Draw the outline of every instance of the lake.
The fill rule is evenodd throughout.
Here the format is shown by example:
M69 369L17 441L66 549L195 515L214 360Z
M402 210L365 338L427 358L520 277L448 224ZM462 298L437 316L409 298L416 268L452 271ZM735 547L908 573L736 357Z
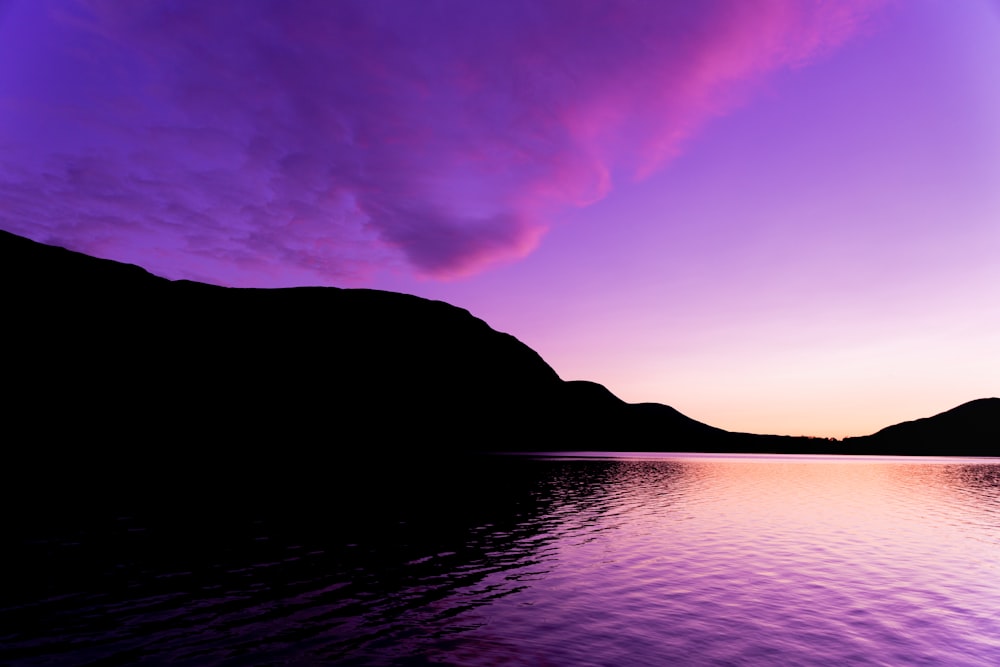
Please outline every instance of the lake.
M464 462L461 476L442 464L400 467L371 461L297 494L255 493L136 500L126 494L91 503L68 502L59 511L33 509L31 500L8 508L4 594L0 602L0 663L18 665L1000 665L1000 461L993 459L923 459L852 457L588 454L485 457Z

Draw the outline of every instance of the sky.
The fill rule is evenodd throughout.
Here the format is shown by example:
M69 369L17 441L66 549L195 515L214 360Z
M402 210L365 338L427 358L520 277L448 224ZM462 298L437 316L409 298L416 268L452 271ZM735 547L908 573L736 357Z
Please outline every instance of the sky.
M860 435L1000 392L1000 6L998 0L705 0L694 2L568 0L477 2L462 0L146 0L0 0L0 228L41 241L141 266L160 276L234 286L328 285L392 290L452 302L535 349L564 378L598 381L629 402L663 402L698 420L729 430L827 437Z

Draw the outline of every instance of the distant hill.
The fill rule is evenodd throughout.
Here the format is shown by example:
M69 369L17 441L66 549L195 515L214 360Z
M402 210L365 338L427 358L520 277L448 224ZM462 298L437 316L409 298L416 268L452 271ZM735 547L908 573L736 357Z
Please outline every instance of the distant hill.
M905 422L887 427L871 435L857 438L846 438L843 442L844 451L856 451L860 453L875 451L886 454L915 455L945 455L1000 456L1000 397L974 400L934 416Z
M530 348L457 307L408 295L371 290L324 287L273 289L228 288L156 277L138 267L94 258L0 231L0 280L3 296L7 447L14 458L73 470L113 470L117 465L179 474L277 475L322 467L330 457L342 461L406 454L417 456L500 450L585 450L777 452L896 452L914 432L906 424L842 443L818 439L732 433L695 421L662 404L626 404L596 382L564 381ZM996 434L998 399L985 399L983 405L932 418L930 427L917 426L928 453L949 453L954 443L942 433ZM965 428L967 418L984 427Z

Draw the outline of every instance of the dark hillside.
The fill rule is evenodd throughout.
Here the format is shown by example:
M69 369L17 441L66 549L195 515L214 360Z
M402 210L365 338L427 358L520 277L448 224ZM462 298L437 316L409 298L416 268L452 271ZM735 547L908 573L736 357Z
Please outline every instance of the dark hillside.
M404 294L339 288L239 289L158 278L138 267L95 258L0 232L0 282L3 286L6 450L18 478L58 473L83 479L122 478L122 470L188 481L199 479L301 479L306 474L321 477L350 462L502 450L595 450L829 453L996 453L999 399L983 399L930 419L894 426L871 436L844 441L732 433L697 422L662 404L626 404L598 383L563 380L533 350L457 307Z
M934 416L905 422L884 428L872 435L844 440L845 450L872 451L889 454L910 455L1000 456L1000 397L974 400Z

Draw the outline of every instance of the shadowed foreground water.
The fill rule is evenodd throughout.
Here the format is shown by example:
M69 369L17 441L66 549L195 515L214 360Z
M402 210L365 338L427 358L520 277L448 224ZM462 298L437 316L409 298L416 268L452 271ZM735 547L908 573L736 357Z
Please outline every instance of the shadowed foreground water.
M117 499L37 517L23 508L7 508L11 515L0 619L0 663L18 665L557 665L769 664L1000 665L1000 464L996 460L685 456L650 458L497 457L479 462L463 480L442 473L358 470L352 484L338 483L280 502L271 495L206 500L200 508Z

